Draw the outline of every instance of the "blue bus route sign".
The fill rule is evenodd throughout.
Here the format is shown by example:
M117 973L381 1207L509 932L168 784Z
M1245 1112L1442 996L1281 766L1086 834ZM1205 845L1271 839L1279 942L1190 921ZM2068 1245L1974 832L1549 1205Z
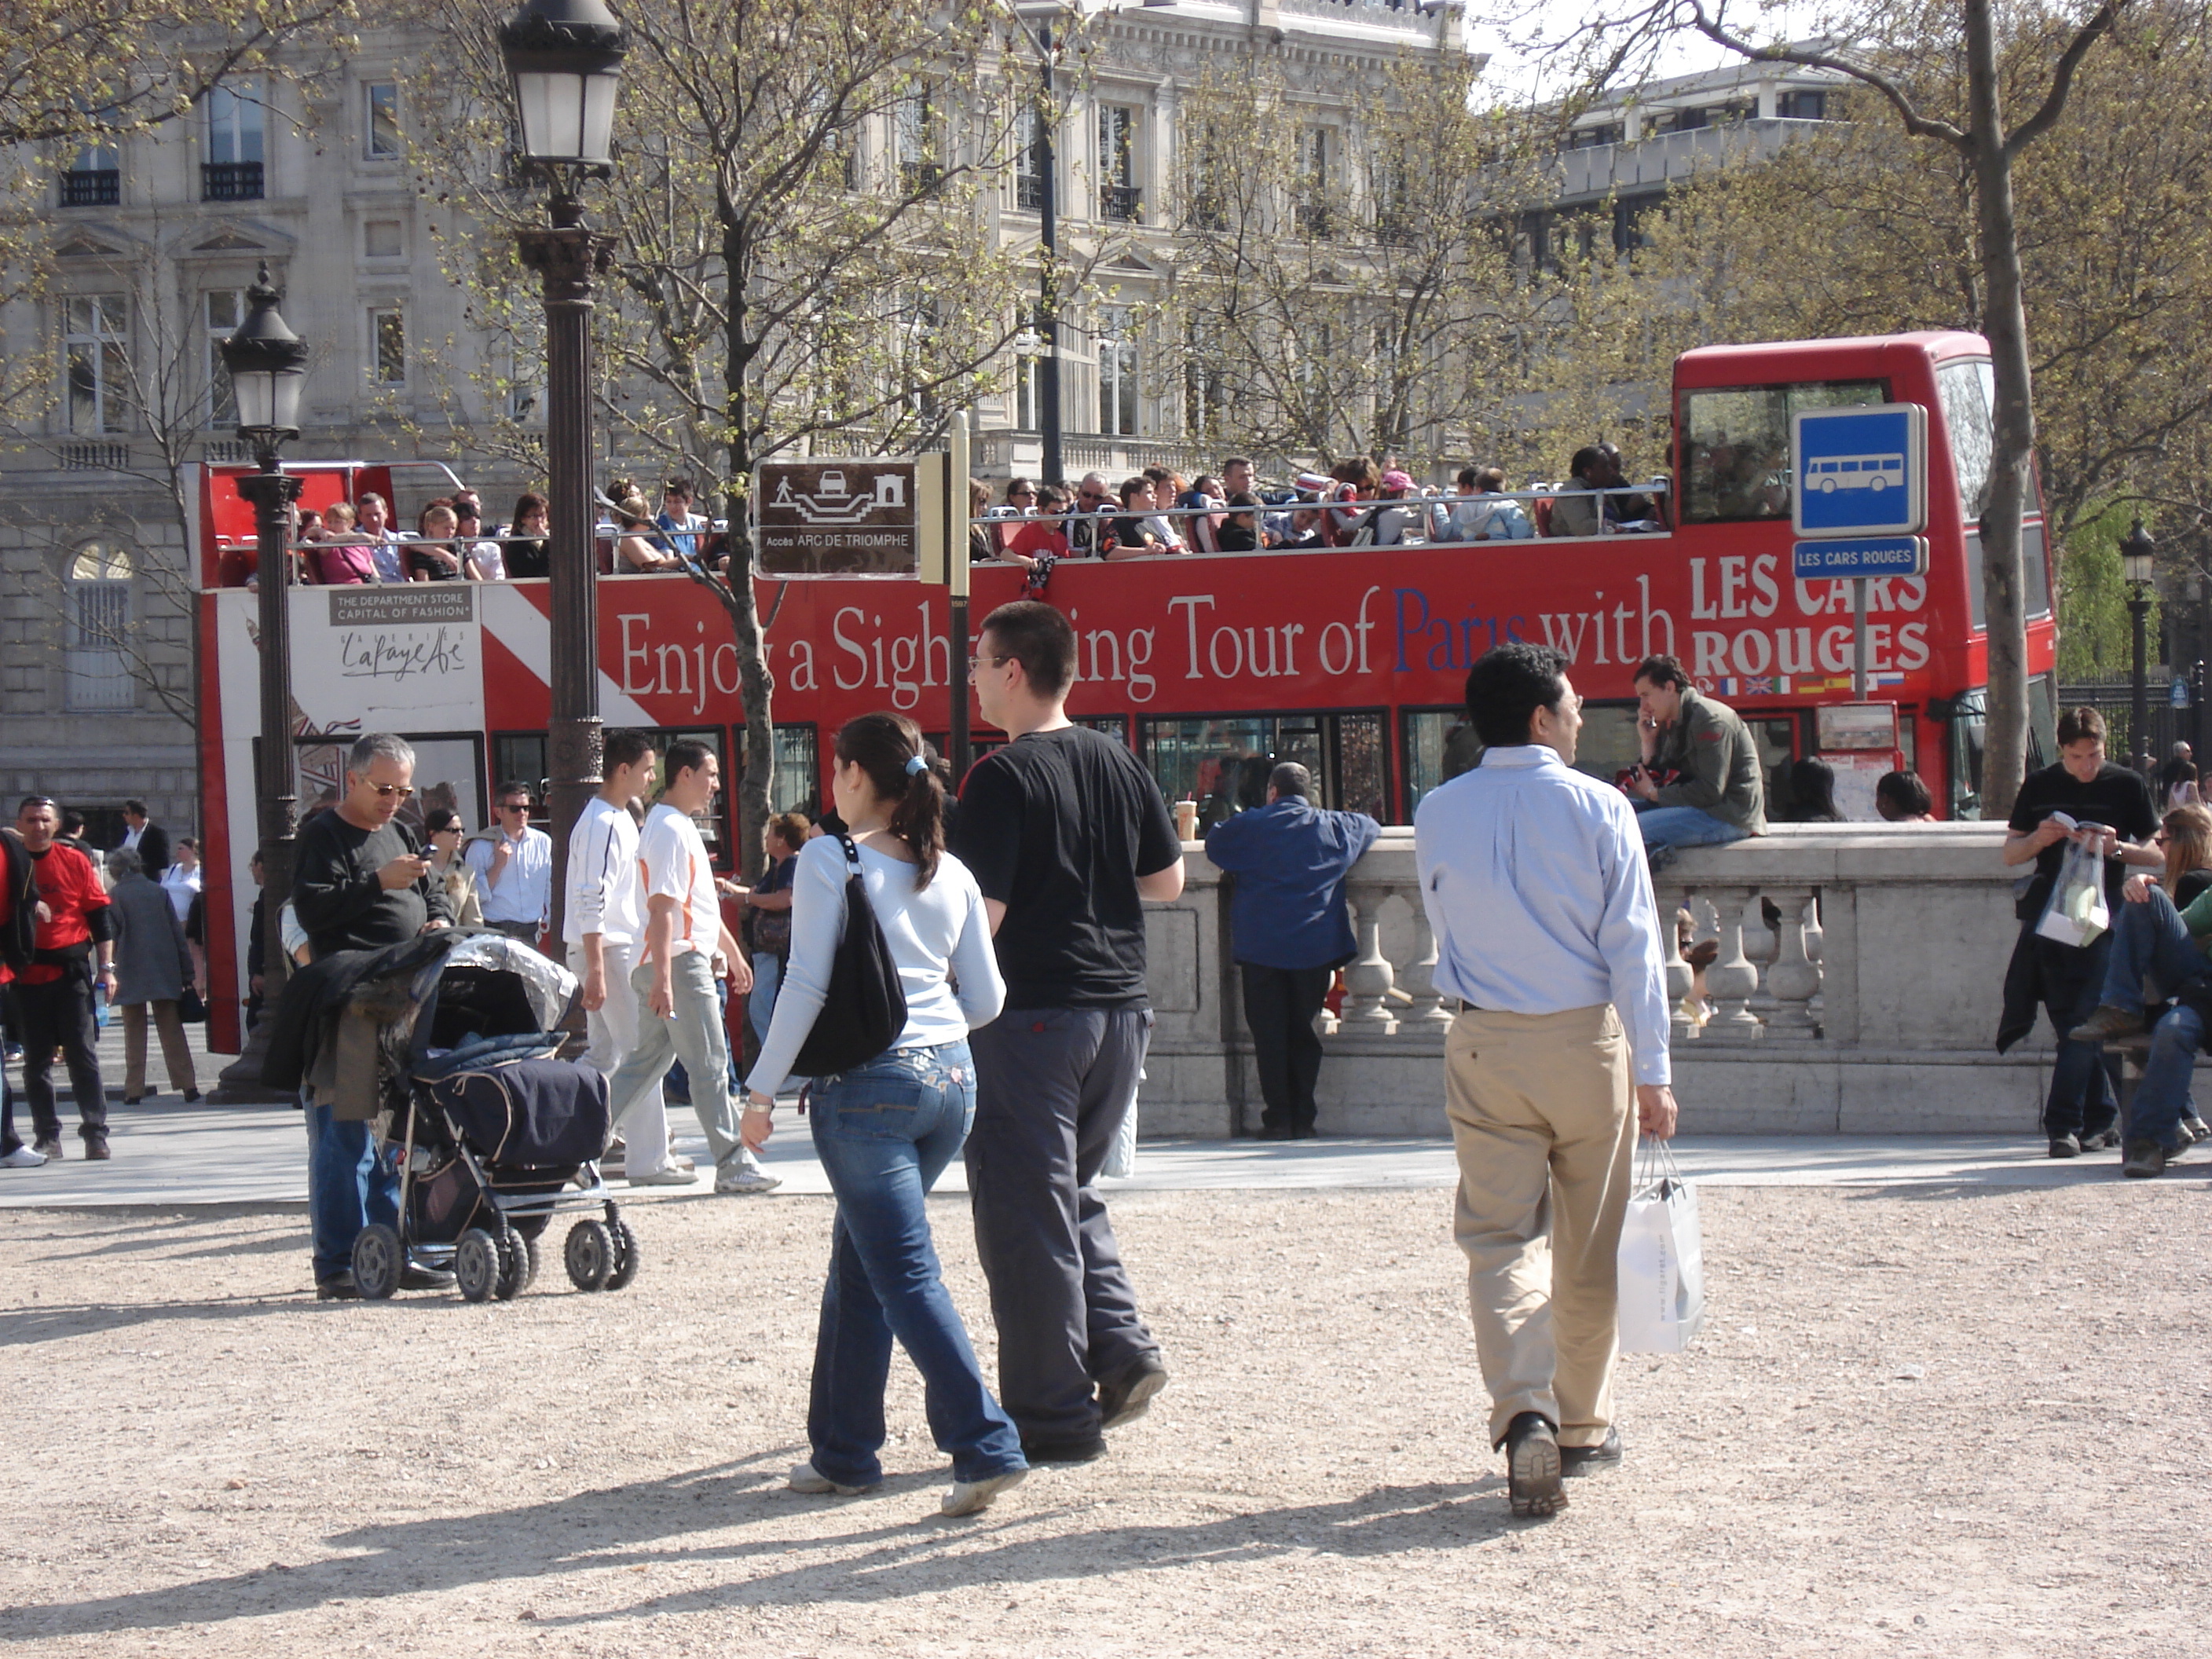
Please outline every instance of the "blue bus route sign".
M1925 526L1926 461L1926 412L1918 404L1892 404L1801 410L1793 419L1793 526L1800 538L1911 536Z
M1823 540L1797 541L1793 544L1793 574L1796 580L1922 576L1927 572L1928 542L1923 538L1908 536Z

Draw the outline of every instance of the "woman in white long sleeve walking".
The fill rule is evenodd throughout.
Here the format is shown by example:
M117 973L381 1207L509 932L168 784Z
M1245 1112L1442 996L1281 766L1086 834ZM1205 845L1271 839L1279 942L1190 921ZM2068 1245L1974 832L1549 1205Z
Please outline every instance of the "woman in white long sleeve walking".
M834 793L868 897L899 971L908 1019L890 1048L871 1061L813 1082L810 1118L816 1148L837 1198L832 1262L821 1309L808 1427L813 1457L791 1473L793 1491L856 1493L881 1483L884 1390L895 1336L925 1376L927 1414L936 1444L951 1455L955 1484L941 1506L945 1515L973 1514L1022 1479L1027 1469L1015 1425L985 1384L963 1322L943 1283L924 1205L929 1188L963 1146L975 1107L968 1030L997 1018L1005 997L982 897L968 868L943 851L944 790L925 760L923 735L910 720L880 713L850 721L836 737ZM825 835L804 846L793 879L791 950L769 1031L752 1074L742 1136L757 1152L769 1136L774 1099L820 1012L845 919L848 842Z

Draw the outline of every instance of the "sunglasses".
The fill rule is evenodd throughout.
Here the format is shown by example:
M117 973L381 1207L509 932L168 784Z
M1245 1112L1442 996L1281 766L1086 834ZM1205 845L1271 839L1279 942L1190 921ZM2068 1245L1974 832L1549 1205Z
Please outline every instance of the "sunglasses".
M530 810L529 802L503 803L499 805L498 810L503 812L526 812Z
M417 793L413 787L369 782L368 786L380 798L388 799L395 797L403 801L411 799Z

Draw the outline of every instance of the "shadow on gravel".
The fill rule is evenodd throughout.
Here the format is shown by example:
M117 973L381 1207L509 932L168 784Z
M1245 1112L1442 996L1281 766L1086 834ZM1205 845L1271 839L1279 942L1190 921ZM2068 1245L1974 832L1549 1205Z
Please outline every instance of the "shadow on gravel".
M788 1518L795 1504L818 1505L781 1489L783 1461L804 1449L793 1446L715 1468L471 1516L357 1528L327 1540L347 1556L295 1569L283 1565L126 1595L0 1610L0 1643L219 1624L234 1618L295 1613L363 1598L556 1578L567 1573L687 1563L726 1563L736 1571L729 1583L536 1624L573 1626L714 1609L838 1601L867 1603L979 1582L1010 1583L1100 1577L1124 1571L1269 1559L1304 1549L1354 1558L1465 1547L1522 1528L1505 1511L1502 1480L1379 1487L1344 1501L1252 1511L1185 1525L1106 1526L1071 1534L1050 1524L1092 1510L1091 1499L1036 1510L1011 1498L980 1522L912 1516L802 1540L771 1525L742 1541L691 1540L692 1534ZM937 1472L896 1478L869 1497L831 1501L859 1521L890 1498L913 1499L945 1484ZM848 1553L792 1567L793 1554Z
M221 1298L158 1306L138 1304L33 1304L0 1310L0 1349L146 1326L157 1327L182 1321L228 1320L267 1312L286 1311L296 1317L302 1304L315 1306L312 1285L295 1296ZM331 1304L335 1311L346 1304Z

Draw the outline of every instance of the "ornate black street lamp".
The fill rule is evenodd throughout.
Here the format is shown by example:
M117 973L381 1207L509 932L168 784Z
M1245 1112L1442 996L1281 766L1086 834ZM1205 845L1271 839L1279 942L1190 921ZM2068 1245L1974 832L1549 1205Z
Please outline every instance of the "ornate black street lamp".
M501 49L512 82L524 165L550 185L549 227L523 232L518 240L520 262L541 277L546 316L551 676L548 736L549 806L555 849L552 939L562 935L568 836L601 781L601 730L599 714L594 505L590 479L592 280L611 264L615 243L587 227L580 195L584 179L611 176L613 118L627 33L601 0L532 0L501 29Z
M2132 766L2147 775L2154 764L2148 739L2147 676L2147 619L2150 605L2150 591L2155 574L2155 544L2137 517L2129 534L2119 544L2124 574L2130 592L2126 605L2132 622L2131 719Z

